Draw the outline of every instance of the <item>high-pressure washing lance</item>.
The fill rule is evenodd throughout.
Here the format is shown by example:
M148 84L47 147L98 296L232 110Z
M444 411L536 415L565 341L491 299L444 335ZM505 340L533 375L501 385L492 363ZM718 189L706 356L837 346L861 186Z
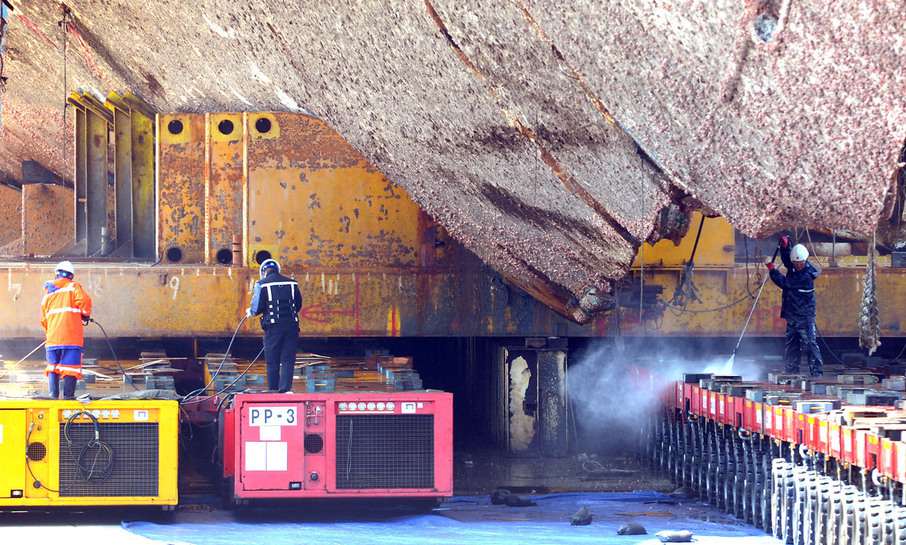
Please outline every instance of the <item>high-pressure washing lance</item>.
M728 374L731 372L735 362L735 357L740 347L753 314L765 285L770 277L770 274L767 274L760 285L753 303L743 327L740 335L735 347L724 368L721 374ZM777 256L780 249L779 244L774 253L771 260L772 265L776 260Z

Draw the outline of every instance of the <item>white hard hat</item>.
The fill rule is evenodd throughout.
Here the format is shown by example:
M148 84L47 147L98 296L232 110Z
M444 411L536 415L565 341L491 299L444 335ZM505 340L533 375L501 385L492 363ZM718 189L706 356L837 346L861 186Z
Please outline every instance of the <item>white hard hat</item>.
M58 263L55 269L57 271L62 271L72 275L75 273L73 264L67 260Z
M807 248L801 244L796 244L791 251L791 260L795 262L799 262L806 261L809 255Z
M269 268L274 268L279 274L280 270L279 263L275 259L269 258L262 262L259 268L259 276L264 279L265 274L265 270Z

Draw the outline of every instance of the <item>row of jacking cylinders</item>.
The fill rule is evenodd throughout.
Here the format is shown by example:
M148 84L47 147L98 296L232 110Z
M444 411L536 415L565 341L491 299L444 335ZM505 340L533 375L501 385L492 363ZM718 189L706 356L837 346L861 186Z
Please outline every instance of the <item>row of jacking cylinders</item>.
M906 489L899 483L874 477L858 468L848 467L822 455L809 452L804 448L692 416L665 413L653 416L642 434L641 455L653 469L668 474L677 486L693 496L764 530L787 545L906 545Z

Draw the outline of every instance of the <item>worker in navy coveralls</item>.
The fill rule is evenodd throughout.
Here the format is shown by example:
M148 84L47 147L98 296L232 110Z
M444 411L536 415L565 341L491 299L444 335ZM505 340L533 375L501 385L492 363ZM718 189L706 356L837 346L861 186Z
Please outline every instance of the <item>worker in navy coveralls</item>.
M275 259L267 259L261 263L259 271L260 280L255 283L250 307L247 312L247 316L260 315L264 338L265 355L267 366L268 388L273 391L291 392L299 332L299 320L298 316L302 303L302 298L298 283L294 280L280 274L280 266Z
M801 243L790 248L790 239L785 235L781 237L779 253L786 270L785 275L775 268L773 262L767 263L771 279L782 291L781 317L787 321L785 340L785 357L786 373L799 373L800 354L804 350L808 359L810 376L821 376L823 365L821 353L817 343L816 316L816 303L814 281L820 274L820 270L808 261L808 250Z

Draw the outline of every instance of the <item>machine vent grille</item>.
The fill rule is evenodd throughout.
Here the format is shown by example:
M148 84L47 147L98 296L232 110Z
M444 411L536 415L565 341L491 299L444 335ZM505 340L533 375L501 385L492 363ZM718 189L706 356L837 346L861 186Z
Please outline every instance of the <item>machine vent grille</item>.
M100 423L100 439L111 448L113 455L112 467L106 476L85 481L78 468L78 459L83 449L94 436L94 426L89 423L72 423L68 434L73 443L68 446L64 433L65 424L60 424L60 460L59 471L60 495L74 497L137 497L158 495L159 438L158 423ZM82 458L84 463L90 464L92 451Z
M336 481L338 489L410 488L417 489L434 489L434 417L430 415L339 415L337 419L336 438Z

